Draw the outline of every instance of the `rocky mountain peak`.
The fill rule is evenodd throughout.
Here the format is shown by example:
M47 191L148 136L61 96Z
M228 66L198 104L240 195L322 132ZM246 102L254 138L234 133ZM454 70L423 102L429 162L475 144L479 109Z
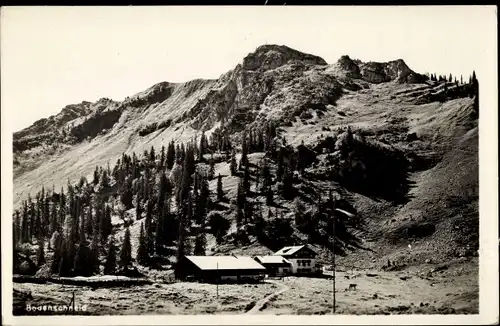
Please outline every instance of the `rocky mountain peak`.
M282 45L277 45L267 44L258 47L254 52L249 54L243 59L242 68L245 70L267 70L276 68L284 65L292 61L299 61L305 64L320 65L326 65L327 63L325 60L317 56L301 52Z

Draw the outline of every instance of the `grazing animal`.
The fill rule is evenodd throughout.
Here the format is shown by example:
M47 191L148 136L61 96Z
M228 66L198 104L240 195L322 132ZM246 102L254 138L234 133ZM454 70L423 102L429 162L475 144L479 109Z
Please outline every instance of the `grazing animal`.
M348 290L351 291L352 290L356 290L357 284L349 284L349 286Z
M351 278L347 275L343 276L346 278L344 279L349 279Z

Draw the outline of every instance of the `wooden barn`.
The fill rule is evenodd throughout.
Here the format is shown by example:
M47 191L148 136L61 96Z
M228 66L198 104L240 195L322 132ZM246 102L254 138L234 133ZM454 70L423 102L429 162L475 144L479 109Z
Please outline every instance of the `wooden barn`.
M259 282L265 278L266 268L250 257L238 256L184 256L179 262L176 268L178 272L177 277L182 280L197 280L203 282L208 282L212 283L219 282L223 283L230 282Z
M266 268L266 274L270 276L280 276L287 275L291 272L292 266L291 262L282 256L273 255L271 256L258 256L254 258L255 260Z

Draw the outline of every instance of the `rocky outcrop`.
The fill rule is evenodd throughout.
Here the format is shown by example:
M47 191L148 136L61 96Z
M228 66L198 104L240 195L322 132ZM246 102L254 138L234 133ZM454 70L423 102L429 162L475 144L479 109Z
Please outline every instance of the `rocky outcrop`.
M411 70L401 58L397 60L391 61L385 63L373 62L364 63L360 65L360 69L362 77L365 80L372 83L379 83L393 81L400 83L421 83L425 81L425 77Z
M243 61L242 68L246 70L259 70L263 71L276 68L284 65L294 60L299 61L305 64L320 65L327 65L326 61L320 57L298 51L282 45L264 45L257 48L256 51L246 56Z
M359 67L349 56L345 55L344 55L337 61L337 65L339 69L343 72L344 72L346 77L355 78L362 78Z

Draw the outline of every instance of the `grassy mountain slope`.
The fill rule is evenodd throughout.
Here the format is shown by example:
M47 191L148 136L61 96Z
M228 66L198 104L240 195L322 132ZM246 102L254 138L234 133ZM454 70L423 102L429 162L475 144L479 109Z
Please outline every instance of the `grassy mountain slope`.
M337 63L329 65L320 58L280 46L262 46L244 59L242 63L216 80L196 80L181 84L160 83L119 103L108 100L77 105L71 114L64 110L54 118L42 121L14 135L15 152L14 206L18 207L28 194L53 186L58 189L69 181L75 182L82 176L90 177L96 166L113 165L123 152L141 154L152 146L157 149L171 141L186 142L200 136L203 130L208 136L223 123L237 144L243 129L256 129L270 121L278 122L280 141L296 147L302 144L315 152L316 160L295 182L295 188L307 211L313 210L316 196L326 197L331 189L339 193L346 203L344 208L359 217L360 225L346 225L346 234L351 237L343 242L346 255L339 260L347 265L381 267L389 260L401 267L423 263L429 259L444 261L460 255L474 255L477 249L478 207L477 203L478 183L477 109L470 95L470 85L428 81L425 77L410 70L402 60L385 63L362 63L343 56ZM393 180L394 175L376 164L377 159L399 152L409 163L407 188L404 201L394 202L382 193L383 180ZM222 246L209 239L208 252L263 253L272 251L251 235L247 244L233 242L230 234ZM348 173L349 163L362 165L369 164L382 171L380 176L369 176L374 182L367 187L337 173ZM227 199L235 199L239 177L230 175L228 162L222 161L216 164L216 174L221 173ZM352 129L355 143L360 144L353 157L341 154L335 143L345 135L346 125ZM284 218L294 216L294 202L278 197L275 202ZM135 255L140 222L134 221L131 228L133 251ZM294 226L294 235L290 241L305 242L308 236ZM234 219L233 205L229 202L222 206L227 217ZM265 153L251 153L250 163L257 165ZM265 203L265 196L256 193L250 200L255 203ZM115 229L120 239L124 230L118 225ZM328 258L328 252L321 249L321 257ZM215 191L216 181L211 180L210 188ZM236 235L235 222L230 230Z

